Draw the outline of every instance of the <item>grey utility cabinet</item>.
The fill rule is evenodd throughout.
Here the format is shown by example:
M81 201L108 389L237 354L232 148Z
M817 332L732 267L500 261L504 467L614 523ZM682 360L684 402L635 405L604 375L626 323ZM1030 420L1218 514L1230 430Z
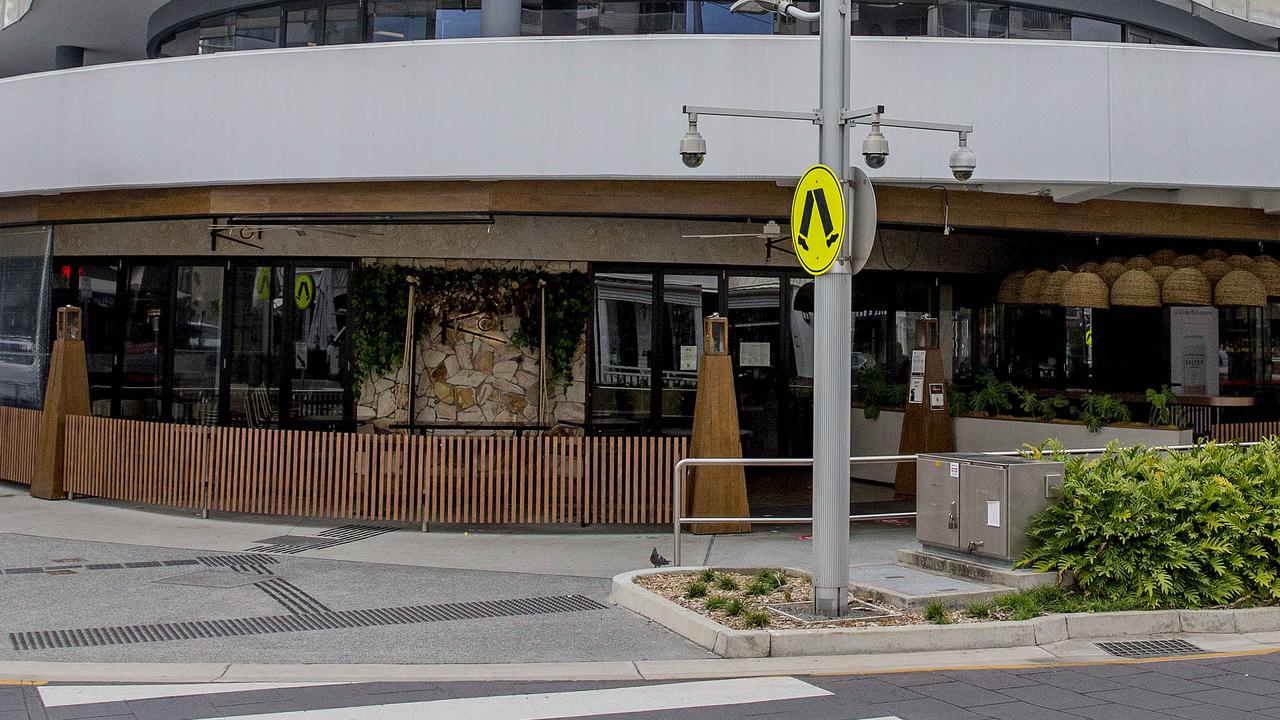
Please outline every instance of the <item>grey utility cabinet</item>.
M1062 495L1063 463L1016 457L958 454L921 454L917 461L917 540L926 547L964 553L1011 563L1025 551L1028 541L1026 534L1034 516Z

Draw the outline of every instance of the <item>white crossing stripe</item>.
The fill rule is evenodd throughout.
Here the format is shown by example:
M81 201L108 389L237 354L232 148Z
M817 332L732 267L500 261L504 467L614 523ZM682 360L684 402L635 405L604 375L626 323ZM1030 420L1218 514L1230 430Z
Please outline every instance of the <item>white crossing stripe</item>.
M38 691L46 708L147 699L267 690L349 684L336 682L319 682L315 683L211 683L189 684L121 685L92 685L40 686Z
M763 677L740 679L690 682L567 692L463 698L348 708L281 712L268 714L237 716L236 720L422 720L440 718L451 720L539 720L747 704L830 696L831 692L791 677Z

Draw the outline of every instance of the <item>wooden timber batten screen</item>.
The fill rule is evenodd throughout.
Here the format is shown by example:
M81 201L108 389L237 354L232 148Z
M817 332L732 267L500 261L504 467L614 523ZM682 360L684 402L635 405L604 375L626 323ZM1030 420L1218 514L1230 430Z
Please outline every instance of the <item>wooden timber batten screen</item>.
M1264 421L1216 424L1212 426L1210 436L1215 442L1255 442L1280 435L1280 419L1270 421Z
M37 439L39 434L41 411L8 407L0 407L0 479L24 485L30 485L35 469Z
M504 523L548 523L652 524L671 522L672 468L688 452L686 438L638 437L536 437L376 435L305 431L191 426L88 417L68 417L65 488L71 493L142 503L244 513L411 522L495 524Z

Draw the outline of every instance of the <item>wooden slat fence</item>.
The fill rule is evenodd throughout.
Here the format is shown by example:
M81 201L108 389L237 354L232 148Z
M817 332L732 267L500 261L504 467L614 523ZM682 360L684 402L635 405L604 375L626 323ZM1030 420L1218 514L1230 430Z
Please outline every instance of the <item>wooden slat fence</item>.
M37 442L40 424L41 412L36 410L6 407L0 407L0 479L25 485L30 485L35 468Z
M372 435L309 431L199 427L97 418L71 418L68 425L66 489L77 494L162 505L275 515L415 522L480 524L649 524L670 522L672 470L687 450L688 439L640 437L553 437Z
M1267 438L1280 435L1280 420L1217 424L1212 426L1210 435L1213 440L1219 442L1255 442Z

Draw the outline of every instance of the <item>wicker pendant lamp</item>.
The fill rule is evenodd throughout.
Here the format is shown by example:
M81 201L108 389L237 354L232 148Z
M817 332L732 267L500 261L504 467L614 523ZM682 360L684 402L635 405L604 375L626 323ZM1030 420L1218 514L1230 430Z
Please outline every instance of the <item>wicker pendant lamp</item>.
M1155 264L1148 258L1141 256L1136 256L1127 260L1123 264L1126 269L1131 269L1150 270Z
M1134 269L1127 271L1120 276L1112 286L1110 302L1114 307L1157 307L1161 306L1160 285L1146 270Z
M1254 266L1254 260L1248 256L1243 254L1234 254L1226 258L1224 262L1233 269L1251 271Z
M1092 261L1087 261L1079 266L1078 271L1084 273L1092 273L1096 275L1102 264Z
M1126 257L1116 255L1115 256L1111 256L1106 259L1106 262L1110 263L1111 262L1122 264L1126 261Z
M1206 259L1225 260L1230 254L1219 248L1212 248L1204 252L1203 255Z
M1095 273L1083 272L1074 273L1063 286L1059 304L1064 307L1081 307L1099 309L1108 309L1110 305L1109 298L1110 294L1107 283Z
M1125 272L1125 269L1121 263L1112 262L1108 261L1100 266L1096 274L1097 274L1110 286L1115 282L1117 278Z
M1212 287L1201 271L1194 268L1179 268L1169 275L1163 284L1161 293L1162 303L1169 305L1200 306L1208 306L1212 304Z
M1176 268L1192 268L1198 266L1202 260L1199 256L1193 255L1178 255L1171 264Z
M1268 297L1280 297L1280 264L1265 261L1256 258L1252 272L1262 281Z
M1040 305L1059 305L1063 295L1063 288L1075 273L1069 270L1061 269L1050 274L1040 289Z
M1007 304L1016 304L1020 302L1020 295L1021 283L1026 274L1026 271L1017 271L1005 277L1000 284L997 295L997 302Z
M1149 273L1162 287L1167 278L1176 270L1172 266L1166 265L1157 265L1150 270Z
M1214 304L1220 307L1260 307L1266 304L1266 290L1261 280L1253 273L1243 270L1233 270L1220 280L1214 290Z
M1171 266L1174 261L1178 256L1177 252L1169 248L1163 248L1152 253L1150 257L1154 264L1158 266L1163 265Z
M1018 302L1021 304L1032 305L1040 304L1040 299L1043 286L1047 281L1050 274L1047 270L1036 269L1026 273L1019 286Z
M1229 272L1234 269L1224 261L1215 259L1207 259L1200 263L1197 267L1206 277L1212 283L1216 283Z
M1270 255L1262 254L1254 256L1255 263L1266 263L1280 266L1280 260Z

